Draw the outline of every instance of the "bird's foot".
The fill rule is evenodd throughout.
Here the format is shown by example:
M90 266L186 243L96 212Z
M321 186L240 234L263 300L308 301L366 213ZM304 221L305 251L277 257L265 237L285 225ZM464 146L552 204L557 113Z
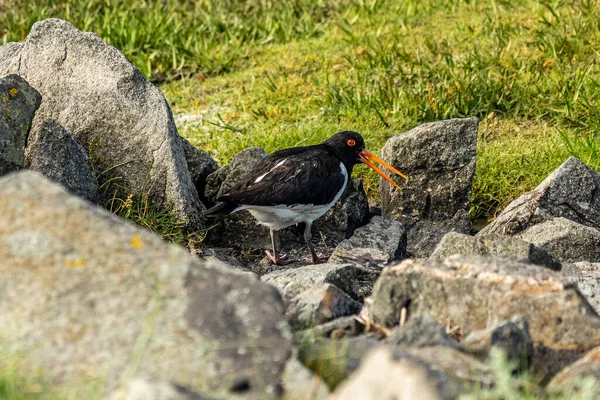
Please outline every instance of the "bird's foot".
M269 250L265 250L265 252L268 258L276 265L284 265L287 261L287 256L285 255L275 255Z

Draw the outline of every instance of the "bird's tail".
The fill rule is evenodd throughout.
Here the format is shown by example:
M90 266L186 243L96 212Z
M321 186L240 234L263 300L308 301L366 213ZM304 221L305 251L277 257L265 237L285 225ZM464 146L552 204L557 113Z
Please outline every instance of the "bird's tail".
M203 214L206 216L217 216L229 214L238 208L239 204L232 202L225 201L221 202L210 208Z

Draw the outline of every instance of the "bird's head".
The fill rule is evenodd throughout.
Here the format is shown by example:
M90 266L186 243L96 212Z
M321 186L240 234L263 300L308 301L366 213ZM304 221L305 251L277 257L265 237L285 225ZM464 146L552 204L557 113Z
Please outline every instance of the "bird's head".
M409 180L405 175L367 150L365 144L364 140L359 133L351 131L344 131L336 134L326 140L323 144L329 148L346 165L352 165L364 163L374 170L381 176L397 188L400 188L393 180L376 166L373 161L383 166L406 180Z

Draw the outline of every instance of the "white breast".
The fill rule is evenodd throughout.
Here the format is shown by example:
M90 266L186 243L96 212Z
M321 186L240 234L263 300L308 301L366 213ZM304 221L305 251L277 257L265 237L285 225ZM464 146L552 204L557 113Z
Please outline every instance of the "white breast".
M267 226L271 229L279 230L301 222L311 223L316 219L325 214L338 200L345 189L348 181L348 172L343 163L340 163L340 168L344 178L344 182L341 188L330 203L323 205L305 204L301 204L289 206L284 205L270 206L263 206L245 205L240 207L235 211L246 209L262 224Z

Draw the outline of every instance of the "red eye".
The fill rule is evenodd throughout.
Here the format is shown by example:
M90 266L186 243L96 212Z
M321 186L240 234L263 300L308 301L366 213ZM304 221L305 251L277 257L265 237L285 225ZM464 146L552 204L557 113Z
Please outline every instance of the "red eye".
M347 141L347 145L351 147L355 146L356 144L355 140L351 139Z

